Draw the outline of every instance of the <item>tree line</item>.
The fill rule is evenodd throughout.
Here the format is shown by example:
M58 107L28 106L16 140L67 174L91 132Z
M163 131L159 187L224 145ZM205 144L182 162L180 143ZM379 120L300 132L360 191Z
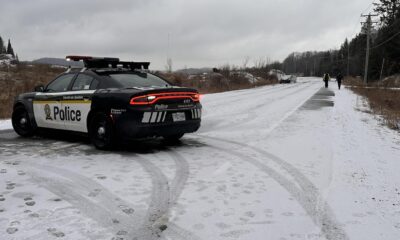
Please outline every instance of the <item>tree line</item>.
M363 76L365 63L367 37L364 31L360 31L352 40L345 39L339 49L318 52L312 51L297 53L291 53L282 63L280 69L288 73L301 73L307 76L320 76L325 73L329 73L334 76L340 72L344 75L359 76ZM392 75L400 72L400 0L381 0L374 4L374 13L378 15L379 23L372 32L370 40L370 52L368 74L368 78L377 80L380 79L381 75L386 76Z

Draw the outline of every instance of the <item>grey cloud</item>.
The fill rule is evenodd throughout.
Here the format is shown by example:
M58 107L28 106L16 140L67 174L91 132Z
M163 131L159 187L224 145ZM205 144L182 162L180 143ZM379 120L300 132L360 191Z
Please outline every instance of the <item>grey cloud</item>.
M172 57L175 69L185 66L191 67L214 66L226 63L240 64L246 55L254 59L266 56L272 59L281 60L292 51L321 50L339 46L345 37L351 35L357 21L356 17L366 6L365 0L329 0L325 1L315 0L252 0L186 1L182 0L86 1L71 0L67 1L43 0L30 1L17 0L1 2L0 20L3 24L0 29L0 35L6 38L11 38L15 48L22 59L32 59L47 56L63 57L68 54L84 54L114 56L119 56L124 59L151 60L153 68L163 69L167 53ZM171 38L168 49L168 34Z

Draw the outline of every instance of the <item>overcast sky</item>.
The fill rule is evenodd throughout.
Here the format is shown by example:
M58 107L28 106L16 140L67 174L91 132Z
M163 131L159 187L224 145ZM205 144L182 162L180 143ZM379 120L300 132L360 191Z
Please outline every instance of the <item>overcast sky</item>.
M323 50L338 48L345 38L352 36L360 29L359 16L370 4L371 0L156 0L111 0L107 1L71 0L0 0L0 35L5 40L10 37L14 48L22 60L30 60L42 57L61 57L72 54L119 57L124 60L143 60L152 61L151 69L165 69L167 54L173 59L173 69L188 67L213 67L228 63L241 65L248 55L250 66L257 59L268 57L272 60L282 60L292 51Z

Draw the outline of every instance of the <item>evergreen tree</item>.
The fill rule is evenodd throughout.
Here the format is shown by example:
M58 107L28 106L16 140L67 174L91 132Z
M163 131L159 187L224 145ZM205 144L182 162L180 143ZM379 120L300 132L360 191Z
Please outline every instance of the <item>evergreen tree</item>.
M4 48L4 42L2 38L1 37L0 35L0 54L6 53L4 51L5 46Z
M374 3L375 7L375 12L379 15L381 20L384 25L388 26L390 25L400 17L400 0L380 0L380 3Z
M14 58L15 57L13 47L12 49L11 43L9 38L8 42L7 51L6 50L7 54L11 54Z

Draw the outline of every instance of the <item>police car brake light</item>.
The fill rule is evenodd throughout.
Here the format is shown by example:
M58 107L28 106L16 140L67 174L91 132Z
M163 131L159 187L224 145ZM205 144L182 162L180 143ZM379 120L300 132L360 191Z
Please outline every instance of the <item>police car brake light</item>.
M200 94L193 92L170 92L166 93L158 93L154 94L135 97L134 97L130 100L130 104L133 105L148 105L153 104L158 101L164 99L190 99L194 102L199 102L200 100Z

